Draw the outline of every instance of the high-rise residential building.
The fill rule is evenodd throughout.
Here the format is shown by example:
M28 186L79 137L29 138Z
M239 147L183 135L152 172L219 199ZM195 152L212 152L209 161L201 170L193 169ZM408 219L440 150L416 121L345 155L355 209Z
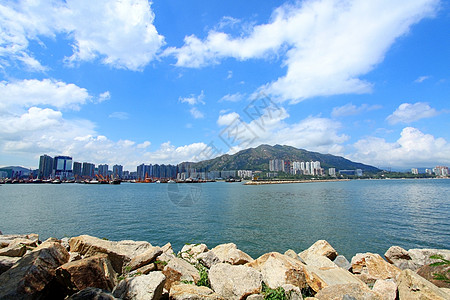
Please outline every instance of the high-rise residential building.
M108 175L108 165L106 164L101 164L99 165L98 166L98 175L100 175L104 177L107 177Z
M95 165L91 163L85 162L83 162L82 169L82 176L86 178L92 178L94 177Z
M430 169L425 169L425 173L429 175L432 175L432 170Z
M328 171L329 176L335 177L336 176L336 172L335 168L329 168Z
M272 171L285 171L285 162L284 160L276 159L274 160L270 160L269 163L269 170Z
M57 177L64 178L68 178L72 177L72 157L66 156L55 156L53 163L55 175Z
M433 169L433 173L434 172L436 176L444 176L444 177L449 175L449 172L448 167L444 166L437 166Z
M418 169L417 168L413 168L412 167L411 172L413 175L417 175L418 173Z
M114 165L113 168L113 177L116 178L122 179L123 177L123 166L121 165Z
M41 179L46 179L51 177L52 176L53 168L53 158L45 154L41 156L40 157L39 166L39 170L38 177Z
M82 175L82 164L79 162L73 162L73 175L74 177L78 177Z

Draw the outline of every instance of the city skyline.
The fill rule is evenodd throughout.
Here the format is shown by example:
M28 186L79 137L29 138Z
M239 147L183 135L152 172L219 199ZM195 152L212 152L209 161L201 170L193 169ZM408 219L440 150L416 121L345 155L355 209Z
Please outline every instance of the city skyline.
M200 160L202 151L217 149L215 156L265 144L280 144L322 153L328 153L384 169L432 168L437 165L450 165L450 113L449 101L450 89L448 29L450 25L450 3L437 0L412 0L408 2L311 0L225 2L220 4L196 0L180 3L172 0L92 1L8 1L0 3L0 29L6 34L0 41L0 116L3 122L0 131L0 166L35 166L41 154L70 156L107 165L119 164L129 169L146 162L169 164Z

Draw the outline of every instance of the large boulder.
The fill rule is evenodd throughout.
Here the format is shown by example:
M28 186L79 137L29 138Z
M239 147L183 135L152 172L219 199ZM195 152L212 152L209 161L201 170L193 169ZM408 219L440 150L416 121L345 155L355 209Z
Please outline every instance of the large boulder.
M338 253L337 252L327 241L323 240L319 240L316 242L307 249L300 253L299 254L300 257L306 261L306 259L309 255L320 256L325 256L331 260L333 260L337 257Z
M357 299L366 300L384 300L384 298L378 293L371 290L366 286L355 283L350 283L348 284L333 285L324 288L319 291L314 297L319 300L340 300L344 299L353 300Z
M323 268L314 266L306 265L304 271L305 269L305 277L309 287L316 292L321 290L326 287L338 285L357 284L355 285L365 286L365 283L352 274L348 271L343 269L336 266L332 268Z
M184 245L179 254L184 259L193 264L197 262L197 256L201 254L208 251L209 250L206 244L186 244L188 245Z
M221 262L221 261L212 251L208 251L198 255L197 258L198 262L209 269L214 265Z
M304 271L305 265L298 260L276 252L272 252L263 255L257 259L245 265L251 267L261 272L263 280L270 288L275 289L286 284L291 284L300 288L306 288L307 286Z
M230 243L226 244L222 244L217 246L210 250L211 251L217 256L222 263L228 263L234 265L242 265L247 263L253 261L253 260L249 255L242 251L238 249L236 245L233 243Z
M108 259L106 253L71 262L65 264L59 267L56 271L56 275L57 279L63 286L67 287L69 294L80 291L89 287L97 288L109 291L112 291L117 283L117 275Z
M200 277L198 270L194 266L188 262L182 259L178 258L172 258L167 264L164 268L162 272L166 277L166 281L165 288L170 292L171 286L182 281L196 283L199 281Z
M0 256L0 274L4 273L6 271L12 267L20 258L21 257L16 257Z
M163 253L162 249L159 247L151 247L143 253L132 258L131 260L126 266L127 272L132 271L149 264L156 259L156 257Z
M81 235L83 236L74 237L69 240L70 250L72 252L77 252L86 257L102 254L107 254L110 261L114 269L118 273L122 273L123 267L131 261L131 259L145 252L152 247L150 243L139 241L121 241L117 242L109 241L86 235Z
M240 265L232 265L225 263L220 263L211 267L209 274L209 278L212 289L226 299L243 299L252 294L257 294L261 292L262 284L262 274L252 267Z
M306 263L294 250L290 249L289 249L283 254L285 255L298 260L304 264L306 264Z
M339 255L334 259L333 263L342 268L346 270L350 270L351 266L351 263L347 260L345 256L341 255Z
M389 279L388 280L384 280L378 279L375 283L372 289L373 291L378 293L382 295L384 300L396 300L397 296L397 285L394 281Z
M336 264L327 257L310 253L309 255L305 255L304 258L305 263L309 266L313 266L321 268L336 268L337 266Z
M114 297L110 292L102 290L97 288L89 287L67 298L66 300L121 300L119 299Z
M0 257L2 256L17 257L21 257L26 253L27 249L28 248L24 245L20 244L11 245L11 243L9 246L0 249Z
M400 269L384 260L379 254L367 253L358 253L353 257L351 261L352 267L352 272L357 275L360 279L366 283L374 284L376 280L381 279L392 279L396 280L401 271Z
M3 248L9 246L14 240L19 239L23 239L28 240L36 245L39 243L39 235L37 234L28 234L26 235L0 235L0 248Z
M69 260L69 254L66 249L57 242L48 242L41 245L33 251L21 258L12 268L0 275L0 299L37 299L46 292L44 290L50 282L54 281L56 269Z
M433 300L447 300L450 298L448 294L444 291L425 279L414 272L408 269L402 271L398 279L398 293L400 299L410 299Z
M447 278L450 274L450 266L448 265L440 265L436 266L426 265L417 270L417 274L439 287L444 288L450 288L450 281L440 280L435 279L435 274L442 274L447 276Z
M423 266L430 264L437 261L436 260L429 258L434 255L442 255L445 259L450 260L450 250L428 249L414 249L406 250L398 246L391 246L384 255L387 261L396 266L401 270L410 269L416 271Z
M224 300L224 298L217 294L211 289L207 287L203 286L198 286L191 284L177 284L171 287L170 294L170 299L175 300Z
M156 271L148 274L125 279L120 282L113 291L113 295L118 298L125 300L155 300L160 299L162 294L165 281L165 277L160 271Z

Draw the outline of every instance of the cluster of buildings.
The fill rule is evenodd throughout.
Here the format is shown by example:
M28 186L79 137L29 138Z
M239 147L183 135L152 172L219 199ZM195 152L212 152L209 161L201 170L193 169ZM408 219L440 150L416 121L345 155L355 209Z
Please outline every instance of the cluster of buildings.
M440 177L447 177L449 174L449 168L445 166L436 166L435 168L431 169L425 169L425 173L429 175L433 175L433 174ZM419 174L419 170L416 168L412 168L411 171L412 174L415 175Z
M282 172L287 173L293 175L302 175L321 176L325 176L326 174L319 161L292 161L279 159L269 160L269 172ZM351 175L362 176L363 172L360 168L355 170L339 170L339 174ZM328 168L328 175L334 177L336 176L336 168ZM268 177L274 177L274 173L268 173Z
M129 176L129 172L123 170L123 166L119 165L114 165L111 171L107 164L100 164L96 169L95 164L86 162L74 162L70 156L58 156L52 157L45 154L40 157L39 164L39 168L37 171L37 178L43 179L58 178L64 179L71 178L89 179L94 178L97 176L107 178L114 178L125 179L125 176Z

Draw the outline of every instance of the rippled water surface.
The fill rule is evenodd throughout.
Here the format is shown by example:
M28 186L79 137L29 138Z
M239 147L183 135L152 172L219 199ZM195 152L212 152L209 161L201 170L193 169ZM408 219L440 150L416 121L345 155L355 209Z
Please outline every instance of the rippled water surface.
M171 184L147 184L95 185L73 184L49 185L0 185L0 230L4 233L39 233L42 238L72 236L87 234L114 240L130 239L135 240L145 240L155 245L162 245L170 241L177 251L186 243L206 243L210 248L220 243L233 242L241 249L254 257L270 251L283 252L290 248L298 252L308 247L318 239L328 240L338 252L350 258L357 252L373 252L382 254L392 245L398 245L404 248L450 248L450 180L360 180L345 182L330 182L253 186L245 186L239 183Z

